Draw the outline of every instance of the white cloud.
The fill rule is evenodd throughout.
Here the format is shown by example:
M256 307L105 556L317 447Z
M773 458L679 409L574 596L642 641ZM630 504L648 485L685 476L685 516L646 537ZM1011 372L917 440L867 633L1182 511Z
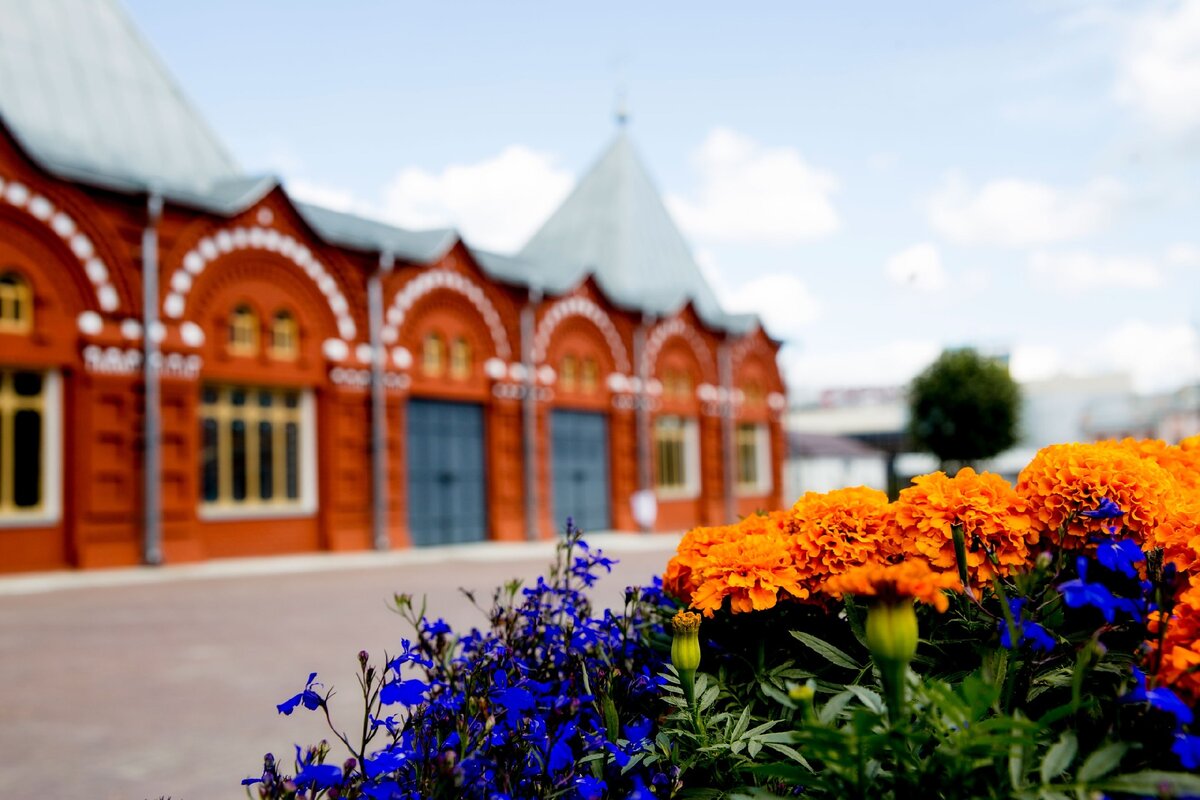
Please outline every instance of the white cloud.
M723 306L733 313L757 313L768 333L774 336L786 339L799 337L804 328L821 317L820 303L800 278L787 273L772 273L751 280L721 294Z
M694 198L675 194L667 196L666 203L682 229L694 239L745 243L792 244L827 235L839 229L840 219L830 199L839 183L832 174L810 165L796 149L788 147L766 147L743 135L727 129L714 129L693 155L693 163L700 176L699 191Z
M1141 114L1157 129L1170 135L1186 134L1200 129L1200 104L1195 99L1200 96L1200 0L1184 0L1149 10L1134 20L1128 31L1125 46L1118 60L1117 99Z
M1200 378L1200 336L1195 327L1186 323L1170 323L1158 324L1141 320L1130 320L1111 330L1087 356L1090 366L1102 371L1122 370L1132 375L1136 389L1141 392L1162 391L1173 389L1184 383L1193 382Z
M295 200L320 206L336 211L374 216L379 216L379 211L350 191L345 189L320 184L299 178L285 180L285 187L288 195Z
M1123 190L1117 181L1105 178L1094 180L1079 188L1059 188L1041 182L1011 178L993 180L976 189L970 186L960 174L950 174L930 200L928 207L929 220L934 229L952 241L974 245L1024 246L1050 243L1082 237L1103 227L1112 216L1122 198Z
M1063 357L1058 348L1049 345L1033 344L1019 344L1012 349L1009 362L1009 372L1016 381L1023 382L1044 380L1063 374Z
M924 293L934 293L944 290L947 285L947 279L938 247L931 243L921 243L912 246L890 257L885 264L885 271L888 278L894 285L912 289Z
M836 387L875 387L904 385L935 360L943 348L938 342L929 340L897 340L879 346L849 350L806 350L799 348L786 348L781 354L781 362L787 382L802 396L816 389Z
M1085 252L1066 252L1054 253L1039 251L1031 255L1029 263L1029 273L1036 283L1058 291L1076 293L1106 289L1149 289L1161 286L1163 282L1162 272L1154 262L1144 258L1113 256L1099 256Z
M437 174L413 167L401 170L384 188L383 216L401 226L415 228L455 226L472 245L504 251L513 251L520 247L563 200L575 182L572 173L556 166L554 157L518 145L511 145L495 157L471 164L450 165Z
M1193 244L1180 242L1170 246L1166 252L1166 260L1169 265L1181 267L1193 267L1200 266L1200 247Z

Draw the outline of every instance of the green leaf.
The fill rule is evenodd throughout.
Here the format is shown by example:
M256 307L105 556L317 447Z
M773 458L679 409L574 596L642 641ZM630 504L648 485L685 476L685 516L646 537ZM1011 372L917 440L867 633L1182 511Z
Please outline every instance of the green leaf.
M1063 733L1059 739L1047 752L1040 766L1041 783L1046 784L1066 771L1070 764L1074 759L1078 750L1078 741L1073 732L1068 731Z
M821 709L818 716L821 723L827 725L837 718L853 698L853 694L847 691L844 691L829 699Z
M1150 770L1131 774L1116 776L1100 783L1095 787L1107 792L1120 792L1158 797L1176 797L1200 794L1200 776L1185 773Z
M764 695L778 702L785 707L795 709L798 705L785 693L765 682L761 682L760 689Z
M861 700L864 705L877 714L884 714L884 703L882 697L877 693L865 687L857 685L851 685L846 688Z
M717 684L706 690L700 698L698 702L698 707L701 712L708 709L716 700L720 692L720 688Z
M823 657L834 665L853 670L859 670L861 666L842 651L822 640L806 632L800 631L791 631L791 635L807 647Z
M731 740L740 738L747 729L750 717L751 710L751 706L746 706L739 718L730 735Z
M776 742L764 741L765 746L795 761L803 766L811 772L814 771L808 761L796 750L789 745Z
M1092 753L1085 761L1078 772L1077 777L1080 782L1088 782L1105 775L1117 768L1130 745L1122 742L1108 744Z

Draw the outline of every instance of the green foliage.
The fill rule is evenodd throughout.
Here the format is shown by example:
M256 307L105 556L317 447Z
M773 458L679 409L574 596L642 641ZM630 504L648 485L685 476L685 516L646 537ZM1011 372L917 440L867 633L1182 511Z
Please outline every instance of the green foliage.
M1179 727L1170 714L1141 702L1120 701L1131 690L1131 667L1147 634L1143 615L1131 614L1108 620L1094 608L1068 608L1058 589L1073 573L1073 558L1046 558L1033 569L975 595L956 595L944 615L920 605L922 638L916 657L902 675L902 714L888 706L883 678L864 645L863 623L867 608L853 600L821 610L799 604L704 622L705 672L696 673L696 704L688 703L675 672L665 675L664 696L669 712L653 745L633 758L672 764L680 770L673 797L751 799L803 796L812 800L926 800L1096 800L1100 798L1200 796L1200 777L1182 772L1171 748ZM1167 578L1154 570L1147 584L1092 565L1118 594L1140 595ZM1051 647L1013 637L1032 613L1053 634Z
M967 463L993 456L1012 446L1017 441L1020 390L1003 365L970 349L947 350L911 384L910 391L910 413L909 434L918 448L933 453L943 462Z

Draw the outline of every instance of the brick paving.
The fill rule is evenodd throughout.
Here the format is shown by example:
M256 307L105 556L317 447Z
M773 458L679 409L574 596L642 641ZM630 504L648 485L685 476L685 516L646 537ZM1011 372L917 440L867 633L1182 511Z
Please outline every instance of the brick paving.
M276 713L274 704L300 690L310 670L340 691L333 704L345 725L359 718L354 707L357 652L396 651L399 639L410 634L401 618L386 609L394 591L428 595L429 610L457 627L475 623L482 618L456 588L476 589L484 600L492 587L512 577L532 579L550 562L550 547L541 545L479 545L471 549L387 554L324 555L163 568L0 579L0 793L7 798L83 798L200 800L245 797L238 781L259 771L263 752L291 757L293 743L314 743L326 735L323 720L305 711L287 718ZM593 594L598 607L622 605L622 589L660 572L674 545L675 537L613 535L589 537L621 562Z

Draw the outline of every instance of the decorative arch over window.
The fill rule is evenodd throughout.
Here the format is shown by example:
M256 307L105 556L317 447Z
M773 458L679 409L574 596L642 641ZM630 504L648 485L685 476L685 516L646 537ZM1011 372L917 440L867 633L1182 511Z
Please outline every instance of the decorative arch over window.
M472 354L470 345L464 337L459 336L454 339L450 347L449 360L449 372L451 379L458 381L465 381L470 377L472 368Z
M436 332L427 333L422 342L422 351L421 370L424 375L430 377L438 377L444 373L446 365L446 347L445 340L441 334Z
M272 316L268 354L273 358L281 360L293 360L297 357L299 348L298 325L294 316L291 312L285 309L280 309Z
M0 333L27 333L33 328L33 299L30 284L21 274L13 270L0 273Z
M258 349L258 341L259 325L258 316L250 306L244 303L235 307L229 318L228 329L228 350L231 355L250 356L257 354Z

